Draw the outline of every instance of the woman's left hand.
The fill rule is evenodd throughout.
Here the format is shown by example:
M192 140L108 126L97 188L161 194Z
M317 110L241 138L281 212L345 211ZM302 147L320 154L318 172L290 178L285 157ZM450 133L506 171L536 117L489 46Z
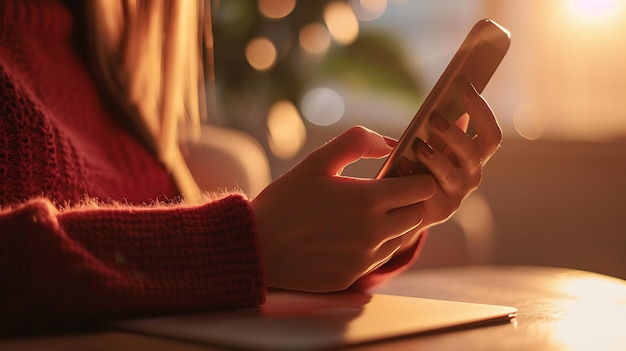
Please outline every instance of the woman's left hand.
M477 188L481 182L483 166L497 150L502 140L502 132L492 111L488 104L469 82L463 88L462 100L467 111L455 124L451 124L444 116L436 112L430 117L430 123L434 132L432 146L418 139L414 144L415 157L428 168L437 181L437 191L434 196L423 202L424 210L423 220L419 227L404 236L402 247L407 248L414 244L422 231L427 228L446 220L459 208L464 198ZM473 138L465 132L469 123L470 117L476 134Z

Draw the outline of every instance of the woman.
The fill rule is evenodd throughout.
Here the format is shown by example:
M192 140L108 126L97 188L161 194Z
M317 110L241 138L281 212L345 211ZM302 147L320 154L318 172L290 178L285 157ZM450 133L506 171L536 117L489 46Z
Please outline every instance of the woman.
M488 104L468 85L463 99L479 136L472 139L463 132L468 118L455 127L438 115L430 120L438 137L448 145L445 155L422 143L416 150L416 156L430 168L433 174L378 180L351 179L340 175L346 165L361 158L387 156L394 142L362 127L353 127L317 150L251 200L238 191L202 194L179 148L177 125L183 120L194 126L204 111L199 45L206 3L189 1L109 1L9 0L0 3L0 158L0 305L2 334L72 326L107 319L141 314L195 309L248 307L262 304L267 287L319 292L369 287L409 266L416 256L426 229L448 218L480 181L483 163L496 151L502 135Z

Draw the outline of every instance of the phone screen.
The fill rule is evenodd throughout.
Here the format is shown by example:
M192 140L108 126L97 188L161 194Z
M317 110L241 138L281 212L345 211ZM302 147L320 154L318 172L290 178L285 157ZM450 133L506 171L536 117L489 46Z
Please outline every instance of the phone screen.
M416 160L411 146L416 137L429 143L432 132L428 122L430 116L435 110L443 114L453 123L466 112L461 98L462 94L462 84L469 81L480 94L496 70L506 53L510 43L510 35L508 31L491 20L480 20L472 29L457 51L450 63L427 97L398 143L380 170L376 178L391 177L428 172L425 166ZM468 134L472 135L473 131L470 124Z

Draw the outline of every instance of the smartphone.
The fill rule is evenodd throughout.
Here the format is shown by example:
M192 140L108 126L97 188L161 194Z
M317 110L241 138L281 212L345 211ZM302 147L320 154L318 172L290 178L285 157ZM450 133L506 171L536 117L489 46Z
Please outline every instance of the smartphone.
M510 43L510 32L490 19L482 19L475 24L430 92L379 171L375 178L395 177L429 172L427 168L415 158L415 153L412 148L413 141L418 137L429 144L432 133L429 123L429 119L433 111L438 111L448 118L452 124L466 112L461 99L463 83L470 82L480 94L496 70L508 50Z

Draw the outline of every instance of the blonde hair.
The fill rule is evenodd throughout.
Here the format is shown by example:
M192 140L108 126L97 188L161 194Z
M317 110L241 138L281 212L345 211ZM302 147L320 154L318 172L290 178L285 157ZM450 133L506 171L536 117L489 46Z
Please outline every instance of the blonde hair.
M184 122L197 127L206 114L205 91L205 74L203 62L204 42L212 46L209 0L206 4L201 0L90 0L85 3L88 48L95 73L101 80L105 93L130 120L144 143L170 171L180 190L188 200L198 199L199 190L185 163L179 148L179 123Z

